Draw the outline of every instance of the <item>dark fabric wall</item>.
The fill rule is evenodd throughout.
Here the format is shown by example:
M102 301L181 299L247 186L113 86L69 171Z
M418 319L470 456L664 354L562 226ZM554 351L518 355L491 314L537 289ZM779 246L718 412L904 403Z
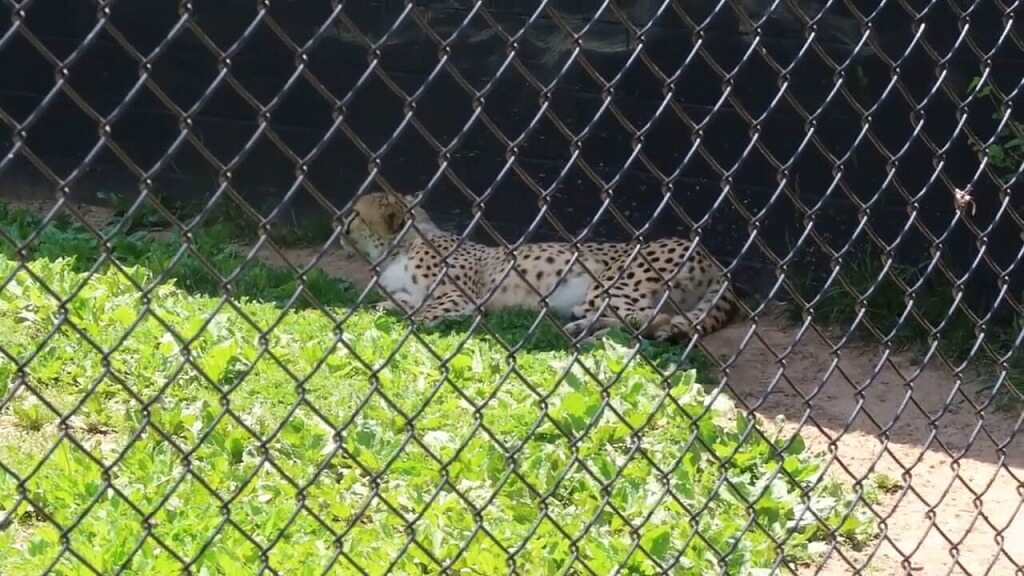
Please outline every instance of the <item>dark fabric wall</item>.
M367 150L379 153L379 175L399 191L419 191L434 181L427 205L451 226L465 226L471 207L459 185L488 196L484 216L508 239L518 238L541 214L537 190L552 187L549 213L573 234L590 225L601 204L602 189L609 190L618 213L637 227L649 221L668 186L690 223L667 207L647 235L685 234L700 220L707 247L727 264L742 253L735 275L743 290L762 294L776 282L773 261L764 248L783 258L813 222L813 235L804 238L809 267L828 272L817 239L841 248L856 230L897 244L902 262L920 265L937 248L951 271L962 274L978 260L978 237L962 223L948 230L955 212L951 188L972 182L980 162L963 132L952 138L961 121L983 139L993 133L992 107L983 101L957 110L988 51L995 84L1010 93L1024 75L1019 31L994 48L1004 28L995 3L979 3L971 13L969 31L961 35L960 16L946 3L856 2L862 14L873 14L871 43L861 43L863 25L845 6L827 10L815 23L815 43L807 45L806 25L782 6L764 21L760 38L743 33L738 7L756 19L770 3L679 2L661 9L658 0L618 2L645 31L643 55L635 56L628 30L608 12L583 37L582 63L565 66L571 52L551 17L537 16L510 59L505 43L479 15L467 21L469 0L419 1L420 15L444 38L463 27L439 68L440 45L408 17L376 57L335 27L304 51L306 69L316 82L296 73L297 54L281 34L302 49L335 10L327 0L274 1L263 19L257 19L257 2L237 0L197 2L183 24L177 1L121 0L110 8L109 28L99 25L93 2L39 0L14 19L67 67L67 85L102 118L112 116L111 139L144 171L153 170L154 185L171 196L210 195L216 187L218 173L183 133L165 99L189 115L194 137L230 171L230 183L256 206L272 206L296 185L296 159L307 159L306 181L340 209L369 174ZM94 150L93 166L72 189L85 199L102 187L138 187L139 177L108 147L97 148L100 121L60 90L48 100L60 67L8 23L0 53L0 104L12 123L31 121L24 144L63 177ZM974 181L975 224L986 232L985 254L1007 269L1021 253L1022 227L999 206L1023 212L1019 183L1007 199L988 173ZM346 2L344 12L364 33L380 38L404 10L401 2ZM486 2L493 17L510 33L523 27L535 2ZM971 299L980 310L992 301L999 277L984 260L972 274ZM607 209L593 227L595 237L621 239L630 235ZM573 26L572 16L593 14L589 3L551 2ZM319 207L304 189L288 205L299 215ZM558 238L556 230L542 217L533 239ZM161 93L141 85L126 104L144 68ZM20 155L5 164L5 170L32 169ZM1009 272L1018 295L1023 282L1019 265ZM410 122L406 96L395 95L394 86L416 100ZM508 141L516 141L514 168L508 162ZM371 61L395 86L370 71ZM811 15L822 6L801 0ZM642 156L633 150L642 128ZM438 176L442 155L448 172ZM444 156L435 145L453 146Z

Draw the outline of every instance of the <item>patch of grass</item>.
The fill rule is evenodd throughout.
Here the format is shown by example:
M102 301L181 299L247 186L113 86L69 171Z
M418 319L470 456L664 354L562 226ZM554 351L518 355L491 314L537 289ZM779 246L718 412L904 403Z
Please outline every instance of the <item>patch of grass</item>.
M220 222L198 228L189 247L183 247L183 240L177 231L172 232L170 240L161 239L145 230L136 230L127 234L111 235L117 223L113 222L100 231L111 236L108 253L120 264L145 268L154 272L154 279L174 280L182 289L207 295L222 294L229 290L232 297L247 297L284 304L298 295L292 307L305 308L317 303L327 306L350 304L358 297L347 281L330 278L320 269L312 269L301 283L296 281L295 272L285 267L271 267L255 258L247 262L244 254L228 245L237 239L237 229ZM27 250L30 258L56 259L73 258L73 271L85 272L97 265L101 257L100 239L65 213L43 226L42 216L27 209L11 209L0 203L0 230L16 244L23 245L41 228L41 233ZM0 240L0 254L17 260L14 244ZM100 265L101 270L111 267L109 262Z
M305 286L331 315L315 308L281 309L296 287L293 273L254 263L235 283L234 306L220 305L218 278L242 258L223 246L216 226L197 235L196 250L217 269L177 265L160 281L179 245L139 233L113 241L112 251L125 266L88 275L100 247L67 221L45 231L24 268L8 246L0 254L0 335L0 547L0 574L58 573L113 572L178 575L187 563L193 573L248 573L268 566L283 574L315 574L334 561L338 572L354 572L353 562L372 574L436 572L446 562L456 571L506 573L510 553L522 573L597 572L652 573L667 565L685 573L755 574L784 554L792 563L815 559L833 536L857 548L874 535L873 517L862 496L826 477L825 455L809 453L802 440L750 420L724 396L709 397L692 366L678 366L678 348L646 342L643 351L657 358L647 363L619 336L574 354L548 322L530 332L537 315L515 310L487 317L496 337L464 334L469 320L408 336L402 320L372 309L353 309L356 295L349 285L325 277ZM5 210L0 226L16 239L28 237L32 215ZM530 336L513 358L505 350ZM135 285L154 286L145 299Z
M308 211L295 219L290 220L280 219L280 225L272 227L269 233L271 239L283 246L315 246L322 245L333 234L334 229L331 217L326 210L317 210L312 212Z
M186 203L175 200L157 192L152 192L136 209L132 209L137 199L115 194L100 194L100 198L111 208L116 219L125 219L124 231L128 233L169 229L170 223L156 207L154 201L158 202L169 212L182 222L191 223L201 218L202 228L218 228L228 241L239 242L250 242L258 238L258 221L239 208L230 196L224 195L209 208L206 201ZM314 214L305 214L298 220L285 221L284 217L269 225L268 237L281 246L308 246L321 244L334 233L331 219L325 211Z
M893 264L886 269L882 255L875 250L864 250L844 260L840 274L825 288L826 278L806 273L807 267L797 264L789 272L789 282L801 300L812 305L814 321L822 325L850 331L854 339L888 343L895 350L926 354L934 338L937 351L955 366L970 359L994 374L1003 360L1006 364L1007 382L1001 387L1019 399L1024 392L1024 354L1013 352L1014 344L1024 329L1024 319L1018 316L1014 321L992 320L986 324L985 343L988 349L979 349L971 356L978 340L977 323L956 299L953 284L938 270L934 270L924 279L920 270L909 266ZM804 305L795 304L786 308L790 320L802 323L805 312ZM912 302L908 300L909 289L915 287Z

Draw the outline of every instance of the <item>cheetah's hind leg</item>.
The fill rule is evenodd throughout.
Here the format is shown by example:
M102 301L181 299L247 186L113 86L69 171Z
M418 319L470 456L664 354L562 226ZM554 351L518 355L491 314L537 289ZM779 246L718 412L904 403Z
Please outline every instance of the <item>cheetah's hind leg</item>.
M694 328L694 320L687 315L669 315L665 314L659 316L656 322L653 323L647 331L650 339L666 342L672 344L677 344L690 339L697 333Z
M716 296L720 286L714 285L706 291L701 300L693 309L682 314L671 315L668 321L652 323L651 332L653 338L675 343L691 339L696 336L704 336L720 329L728 323L738 307L734 294L728 290L720 297Z

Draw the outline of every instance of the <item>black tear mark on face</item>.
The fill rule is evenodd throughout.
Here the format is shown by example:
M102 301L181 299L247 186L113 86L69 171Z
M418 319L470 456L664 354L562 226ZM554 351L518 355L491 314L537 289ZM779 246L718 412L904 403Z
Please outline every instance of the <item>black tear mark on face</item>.
M345 219L343 223L343 228L342 233L347 237L351 235L351 230L352 224L356 218L358 214L353 213L348 215Z
M404 226L405 214L402 212L392 212L387 214L386 218L387 224L389 227L389 232L396 233Z

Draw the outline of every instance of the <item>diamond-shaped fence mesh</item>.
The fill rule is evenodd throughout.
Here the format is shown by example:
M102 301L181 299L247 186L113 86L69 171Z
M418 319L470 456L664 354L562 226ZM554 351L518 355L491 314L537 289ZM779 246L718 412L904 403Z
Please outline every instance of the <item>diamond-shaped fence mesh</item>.
M1024 574L1023 321L1024 40L1019 3L1001 2L627 0L622 2L425 0L417 2L4 0L7 23L0 41L0 118L11 134L0 168L4 202L0 214L0 574L381 574Z

